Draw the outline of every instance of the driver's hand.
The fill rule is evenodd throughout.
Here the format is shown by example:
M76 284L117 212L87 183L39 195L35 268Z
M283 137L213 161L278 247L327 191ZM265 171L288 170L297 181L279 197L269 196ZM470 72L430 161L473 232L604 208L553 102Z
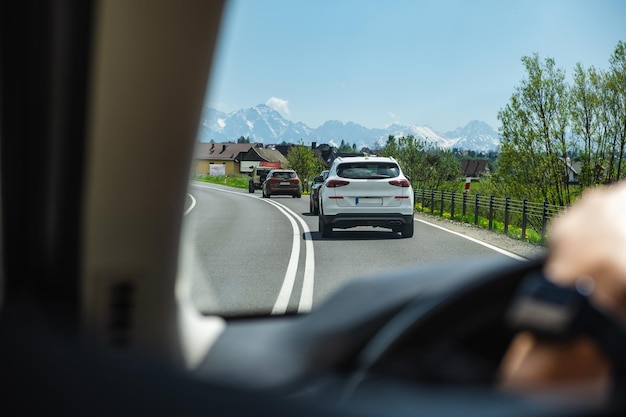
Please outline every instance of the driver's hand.
M552 222L549 235L549 254L544 270L547 277L559 285L575 285L578 279L594 282L590 300L599 308L607 309L626 322L626 181L616 185L589 190L570 208ZM501 364L500 373L500 386L505 389L540 395L549 388L552 393L560 391L563 395L562 400L598 403L604 402L608 397L611 386L611 363L590 339L583 337L574 341L558 344L541 341L528 333L522 333L515 337Z
M555 282L564 285L574 285L581 276L591 276L595 285L591 297L598 307L609 309L626 323L626 181L612 186L593 189L588 191L570 208L555 220L550 228L549 239L549 255L545 268L546 275Z

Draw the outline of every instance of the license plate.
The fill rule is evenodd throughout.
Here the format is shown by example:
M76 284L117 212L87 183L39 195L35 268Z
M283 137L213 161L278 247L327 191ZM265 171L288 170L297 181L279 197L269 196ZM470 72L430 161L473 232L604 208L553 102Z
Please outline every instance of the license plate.
M382 198L370 197L359 197L355 198L355 205L364 206L381 206L383 203Z
M290 182L280 182L279 185L284 186L289 186L290 184Z

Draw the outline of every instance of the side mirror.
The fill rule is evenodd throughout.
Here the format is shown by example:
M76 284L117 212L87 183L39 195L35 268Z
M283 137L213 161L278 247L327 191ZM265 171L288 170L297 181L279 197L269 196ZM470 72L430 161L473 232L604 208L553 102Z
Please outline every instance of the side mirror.
M323 183L324 181L324 180L323 176L318 176L314 177L313 181L316 183Z

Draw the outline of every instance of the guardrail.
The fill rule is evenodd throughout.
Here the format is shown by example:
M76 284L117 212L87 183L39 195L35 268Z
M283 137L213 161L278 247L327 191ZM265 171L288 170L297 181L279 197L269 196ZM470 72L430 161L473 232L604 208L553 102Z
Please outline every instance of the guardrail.
M514 200L508 197L483 196L479 194L459 193L452 191L417 189L415 193L415 202L421 212L437 215L487 228L492 231L495 227L506 235L523 240L530 240L529 235L537 236L540 244L545 242L547 227L550 220L565 207L548 204L547 200L542 203L531 202L526 199L522 200Z

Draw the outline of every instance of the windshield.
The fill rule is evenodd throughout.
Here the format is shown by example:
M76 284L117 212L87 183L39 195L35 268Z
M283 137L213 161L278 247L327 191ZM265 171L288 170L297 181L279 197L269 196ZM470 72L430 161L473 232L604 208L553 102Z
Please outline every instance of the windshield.
M337 174L339 177L355 179L369 179L392 178L399 176L399 168L397 164L381 163L343 163L337 166Z
M305 313L324 302L348 283L411 265L484 257L526 259L544 252L550 220L576 199L585 188L625 177L620 158L611 148L619 123L614 87L623 75L626 7L622 1L459 1L425 2L409 0L271 1L241 0L228 2L197 139L199 149L194 158L186 212L181 272L192 276L194 302L202 313L235 316ZM276 183L272 188L249 173L258 165L295 171L273 173L274 178L299 178L298 188ZM315 176L326 176L334 160L351 156L368 157L369 163L340 163L336 174L311 195ZM354 179L396 178L389 181L374 181L381 189L369 189ZM393 157L393 162L371 162L378 157Z
M296 178L297 176L295 172L283 171L285 172L278 172L276 171L272 173L272 177L275 178L280 178L287 179Z

